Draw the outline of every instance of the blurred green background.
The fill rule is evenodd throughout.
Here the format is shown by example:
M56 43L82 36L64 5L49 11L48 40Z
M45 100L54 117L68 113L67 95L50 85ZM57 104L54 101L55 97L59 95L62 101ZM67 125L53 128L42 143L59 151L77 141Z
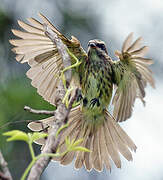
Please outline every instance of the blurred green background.
M150 50L148 57L153 58L156 63L151 67L155 74L157 92L147 87L147 106L145 110L139 102L136 105L132 121L126 122L122 125L130 136L135 140L138 145L138 151L134 158L134 163L128 163L123 158L123 163L122 170L118 170L113 165L113 172L111 173L104 170L101 174L94 171L88 173L83 169L75 171L72 164L66 167L61 166L56 163L51 163L43 175L41 180L46 180L57 179L61 180L68 179L112 179L121 180L125 179L154 180L159 180L163 179L163 174L161 170L163 166L163 158L161 153L163 153L163 146L159 138L163 136L162 131L162 114L161 110L163 97L162 92L163 88L162 84L163 70L162 56L163 52L162 20L163 16L162 12L163 6L163 2L158 0L154 1L150 0L126 1L119 0L119 1L110 0L96 1L90 0L86 1L66 0L48 0L44 1L38 0L33 1L17 0L0 0L0 147L9 165L10 170L15 180L19 179L30 160L29 152L26 143L14 142L6 143L5 138L1 134L6 131L13 129L17 129L29 131L26 127L27 123L25 120L38 120L47 116L33 115L23 110L24 104L37 109L46 109L53 110L53 107L46 102L37 94L36 89L30 85L30 80L24 75L29 67L25 64L20 64L14 59L15 55L11 51L12 47L7 40L14 38L11 32L12 28L18 28L16 20L19 19L24 20L29 17L33 17L37 18L37 13L40 12L47 16L58 29L68 37L72 35L76 36L81 42L84 48L87 49L87 42L91 39L99 38L105 41L109 50L110 56L114 59L114 50L121 48L123 41L128 34L133 31L138 36L143 36L145 40L146 44L150 46ZM35 150L39 153L39 146L35 144ZM13 123L18 121L20 123Z

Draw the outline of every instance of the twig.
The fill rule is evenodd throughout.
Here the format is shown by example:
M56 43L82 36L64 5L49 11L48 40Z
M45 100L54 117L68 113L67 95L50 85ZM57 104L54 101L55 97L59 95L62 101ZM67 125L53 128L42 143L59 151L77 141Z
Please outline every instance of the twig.
M32 108L28 106L24 106L24 110L27 111L31 112L29 113L40 114L51 115L55 115L54 114L55 111L41 110L37 110Z
M55 117L54 115L55 120L50 132L45 145L42 151L43 155L45 153L55 153L59 144L61 136L62 136L62 131L58 136L58 138L55 136L59 128L67 122L67 119L70 111L72 107L72 105L75 100L77 96L77 93L75 93L75 95L71 98L68 109L66 108L65 104L62 104L62 98L58 99L57 109L55 112ZM28 177L28 180L39 180L42 173L47 166L51 159L50 157L43 157L39 159L32 168Z
M65 104L62 103L62 99L63 99L65 95L65 90L62 82L60 79L60 81L56 95L55 103L57 107L57 109L54 114L54 123L49 133L49 135L46 141L46 143L44 147L43 148L42 153L55 153L61 138L62 132L58 135L58 138L56 138L56 134L58 129L67 122L67 119L73 103L77 95L77 92L75 95L70 101L69 106L70 107L66 108ZM30 172L28 178L28 180L39 180L42 173L47 166L51 159L50 157L42 157L35 163ZM55 33L45 25L44 24L46 33L46 35L56 44L57 48L63 59L63 60L68 58L69 57L66 51L65 45L62 42L58 37L56 33ZM70 73L65 74L66 80L69 83L71 76L71 71L69 71Z
M3 180L12 180L12 177L9 170L7 166L8 165L3 156L0 150L0 166L2 170L2 172L0 172L0 179Z

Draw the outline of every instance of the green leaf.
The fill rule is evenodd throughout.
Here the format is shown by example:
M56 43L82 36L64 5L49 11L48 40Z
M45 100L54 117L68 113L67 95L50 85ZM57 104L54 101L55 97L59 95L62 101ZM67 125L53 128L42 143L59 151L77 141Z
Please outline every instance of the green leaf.
M69 150L72 151L78 151L91 152L90 150L86 148L81 146L76 146L78 147L73 147Z
M71 143L70 140L70 138L68 137L65 138L65 142L67 146L68 147L69 147Z
M79 145L83 140L84 139L79 139L73 143L73 145L74 147Z
M19 132L21 131L17 130L13 130L11 131L10 131L3 133L3 136L10 136L14 135Z
M75 139L74 137L70 143L70 146L74 146Z
M56 153L58 153L59 155L60 150L59 146L56 151Z
M47 137L49 135L47 133L39 132L33 132L35 133L31 134L31 141L33 142L39 139Z
M13 131L9 131L2 134L5 136L9 136L11 137L7 138L7 141L14 141L18 140L22 141L29 142L29 138L27 134L22 131L18 130L11 130Z

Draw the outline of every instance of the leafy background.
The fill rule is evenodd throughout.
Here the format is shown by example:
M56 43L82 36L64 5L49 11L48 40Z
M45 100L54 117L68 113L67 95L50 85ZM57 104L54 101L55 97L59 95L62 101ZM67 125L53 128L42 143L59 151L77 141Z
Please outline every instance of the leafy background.
M12 0L0 0L0 133L13 129L17 129L29 131L26 127L27 123L25 120L35 120L46 117L24 112L23 107L26 105L40 109L53 109L53 107L46 102L36 93L36 89L30 86L30 80L26 78L25 73L28 69L28 65L17 63L14 58L15 55L11 52L11 46L7 40L14 38L11 32L11 28L18 28L16 21L17 19L24 20L29 17L33 17L37 18L37 12L40 12L47 16L61 31L69 37L73 35L79 38L84 48L87 49L87 43L90 39L99 38L106 42L110 56L114 59L114 51L121 48L123 40L131 31L135 32L135 37L143 36L145 43L151 47L147 57L154 58L155 64L150 68L153 70L156 81L156 91L147 86L146 108L144 108L139 101L136 102L132 118L128 121L121 124L126 131L132 138L138 146L137 153L133 155L134 159L133 162L127 162L122 156L122 169L116 169L113 164L112 173L105 170L101 173L93 171L87 173L83 167L78 171L74 170L73 163L67 166L62 166L55 162L51 162L46 170L43 174L41 179L46 180L57 179L61 180L76 179L93 179L97 180L102 179L130 180L129 179L138 180L159 180L163 179L163 173L162 169L163 165L163 143L162 139L163 135L163 115L162 111L163 99L163 65L162 61L163 53L163 22L162 24L163 15L162 11L163 7L163 2L160 0L139 0L135 1L125 0L103 0L99 1L87 0L48 0L44 1L38 0ZM7 161L10 169L15 179L19 179L25 168L30 161L30 157L27 145L20 142L6 143L5 138L0 135L0 146ZM39 146L35 145L35 149L39 154ZM16 121L23 121L18 123L13 123ZM11 124L5 126L9 121Z

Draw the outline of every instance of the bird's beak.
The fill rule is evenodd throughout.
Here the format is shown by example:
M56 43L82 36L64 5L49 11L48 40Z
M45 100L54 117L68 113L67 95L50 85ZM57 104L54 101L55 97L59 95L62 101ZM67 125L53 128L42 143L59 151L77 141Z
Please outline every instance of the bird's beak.
M95 48L96 48L96 46L94 42L89 42L88 45L88 47Z

